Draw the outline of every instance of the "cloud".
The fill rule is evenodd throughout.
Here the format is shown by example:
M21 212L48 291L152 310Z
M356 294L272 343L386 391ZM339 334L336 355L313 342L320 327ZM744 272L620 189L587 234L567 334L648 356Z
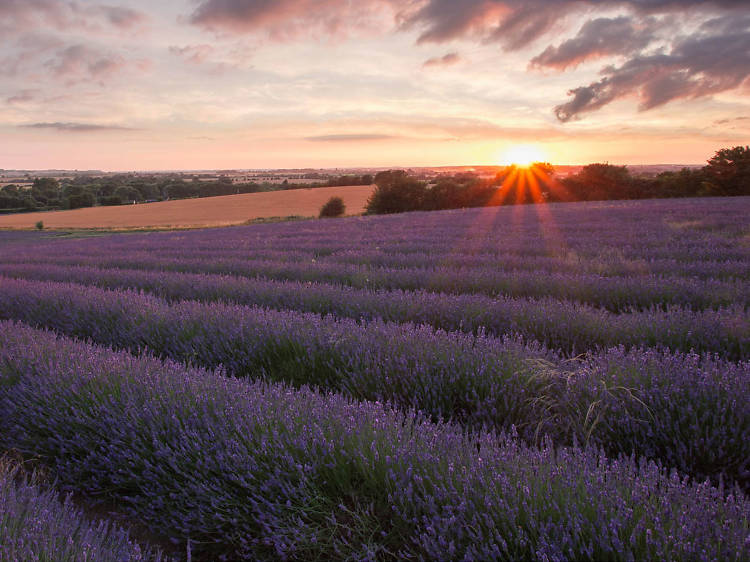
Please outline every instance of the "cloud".
M531 60L531 66L546 67L562 70L575 66L589 59L604 57L610 55L620 55L634 53L646 47L657 38L655 31L657 27L654 21L650 18L641 23L629 17L622 16L615 18L598 18L587 21L581 28L576 37L566 41L556 47L552 46L548 47L540 54Z
M71 132L78 133L112 131L131 131L136 129L128 127L113 125L107 125L86 123L70 122L42 122L22 125L18 127L36 129L51 129L63 132Z
M442 42L458 39L472 39L499 43L510 49L517 49L527 45L551 31L564 17L573 13L579 13L585 17L591 9L626 9L633 13L643 15L661 13L682 13L693 8L708 9L746 9L748 3L743 0L520 0L419 0L405 3L406 7L402 8L400 18L404 27L415 27L421 29L420 42Z
M719 120L714 121L714 124L719 125L728 124L733 122L746 121L750 121L750 117L748 116L739 116L741 117L719 119Z
M99 15L113 26L123 29L130 29L145 22L147 18L144 14L128 7L99 5L92 8L92 12Z
M36 90L24 89L16 94L6 98L6 103L11 104L22 103L26 103L34 100L35 98Z
M602 71L603 78L588 85L571 90L572 100L555 108L555 113L560 121L565 122L579 118L581 114L593 111L623 97L634 95L639 98L641 111L658 107L674 100L703 97L739 87L750 78L750 16L738 19L732 15L707 21L696 34L676 41L668 53L638 54L620 66L607 66Z
M147 16L129 7L100 4L92 4L85 2L50 0L0 0L0 29L8 33L17 34L25 30L34 29L44 26L65 30L71 27L92 27L102 23L122 29L128 29L145 21Z
M356 133L352 134L336 134L313 136L305 137L305 141L316 142L346 142L369 141L386 140L398 138L398 137L392 135L378 134L359 134Z
M417 31L417 44L466 40L481 44L497 44L505 51L519 50L565 31L572 16L583 22L576 35L556 45L546 45L530 62L530 67L564 71L587 61L605 58L619 58L619 66L607 65L601 71L601 80L570 90L571 100L556 107L555 112L561 121L569 121L625 96L639 96L641 111L656 107L676 99L706 96L740 86L746 77L747 59L746 34L747 0L359 0L354 10L351 0L200 0L189 19L193 24L216 31L235 33L266 33L277 38L295 38L304 30L315 30L334 35L361 25L375 14L388 14L392 28ZM425 67L457 63L457 55L428 59ZM685 21L704 24L690 35L684 35Z
M435 57L431 58L424 62L423 67L440 67L453 65L457 64L462 61L462 57L456 52L452 52L446 54L441 57Z
M186 60L194 64L200 64L206 61L209 56L214 52L214 48L210 45L206 44L201 44L197 45L188 45L183 47L175 46L169 46L169 52Z
M0 29L11 30L14 26L25 29L42 22L54 25L61 25L65 23L68 5L52 0L0 0Z
M55 75L72 80L94 78L105 78L122 68L126 65L124 59L117 55L103 54L96 49L82 44L76 44L65 48L57 52L53 58L47 61L46 65Z
M360 28L372 25L382 12L399 4L398 0L358 0L354 2L347 0L202 0L189 18L190 23L212 30L239 33L262 32L276 39L284 39L317 32L332 35L346 34L351 28Z

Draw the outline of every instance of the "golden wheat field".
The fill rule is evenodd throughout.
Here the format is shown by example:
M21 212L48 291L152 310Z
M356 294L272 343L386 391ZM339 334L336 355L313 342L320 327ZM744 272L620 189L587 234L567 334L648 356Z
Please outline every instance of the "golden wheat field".
M321 206L331 197L341 197L346 205L346 215L361 214L375 186L338 186L332 187L245 194L195 199L186 199L153 203L107 207L95 207L71 210L28 213L0 216L0 228L31 229L38 221L42 221L45 228L110 228L119 229L142 228L175 228L221 226L240 224L250 220L278 217L299 216L308 217L317 216Z

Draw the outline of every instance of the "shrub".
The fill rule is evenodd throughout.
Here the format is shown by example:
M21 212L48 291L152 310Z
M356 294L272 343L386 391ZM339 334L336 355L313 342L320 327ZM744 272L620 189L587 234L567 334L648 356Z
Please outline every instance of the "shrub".
M321 207L319 217L322 218L328 218L339 217L343 215L345 211L345 205L341 197L332 197Z
M43 230L44 226L43 220L42 222L41 220L35 223L36 230Z

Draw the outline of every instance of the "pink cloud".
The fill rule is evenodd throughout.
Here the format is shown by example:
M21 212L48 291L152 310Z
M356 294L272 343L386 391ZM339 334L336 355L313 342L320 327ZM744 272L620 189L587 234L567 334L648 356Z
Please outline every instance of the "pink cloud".
M427 68L430 67L442 67L454 65L459 63L463 60L461 56L456 52L452 52L446 54L441 57L435 57L431 58L424 62L423 66Z

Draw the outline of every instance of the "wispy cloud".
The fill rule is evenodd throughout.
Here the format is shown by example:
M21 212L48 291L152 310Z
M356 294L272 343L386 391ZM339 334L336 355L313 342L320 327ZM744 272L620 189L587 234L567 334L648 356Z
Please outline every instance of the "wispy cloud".
M346 142L369 141L373 141L386 140L399 138L393 135L379 134L364 134L353 133L349 134L335 134L311 136L305 137L305 140L313 142Z
M432 67L441 67L455 65L462 61L462 57L456 52L452 52L444 55L440 57L434 57L427 60L422 65L427 68Z
M145 14L130 7L86 2L51 0L0 0L0 29L11 34L18 34L30 29L37 29L41 26L47 26L59 29L82 28L89 28L98 26L102 24L124 30L130 29L148 20Z
M189 62L195 64L203 64L214 51L214 49L211 45L205 44L198 44L196 45L187 45L182 47L174 45L169 47L169 52L184 59Z
M11 104L25 103L33 101L35 98L36 91L31 89L24 89L13 95L6 98L6 103Z
M42 122L20 125L19 126L23 128L38 129L51 129L63 132L81 133L92 132L119 131L132 131L136 129L130 127L114 125L87 123L73 122Z
M47 62L47 66L56 76L71 79L104 78L123 68L126 64L124 58L118 55L100 52L99 50L84 44L75 44L60 50Z

